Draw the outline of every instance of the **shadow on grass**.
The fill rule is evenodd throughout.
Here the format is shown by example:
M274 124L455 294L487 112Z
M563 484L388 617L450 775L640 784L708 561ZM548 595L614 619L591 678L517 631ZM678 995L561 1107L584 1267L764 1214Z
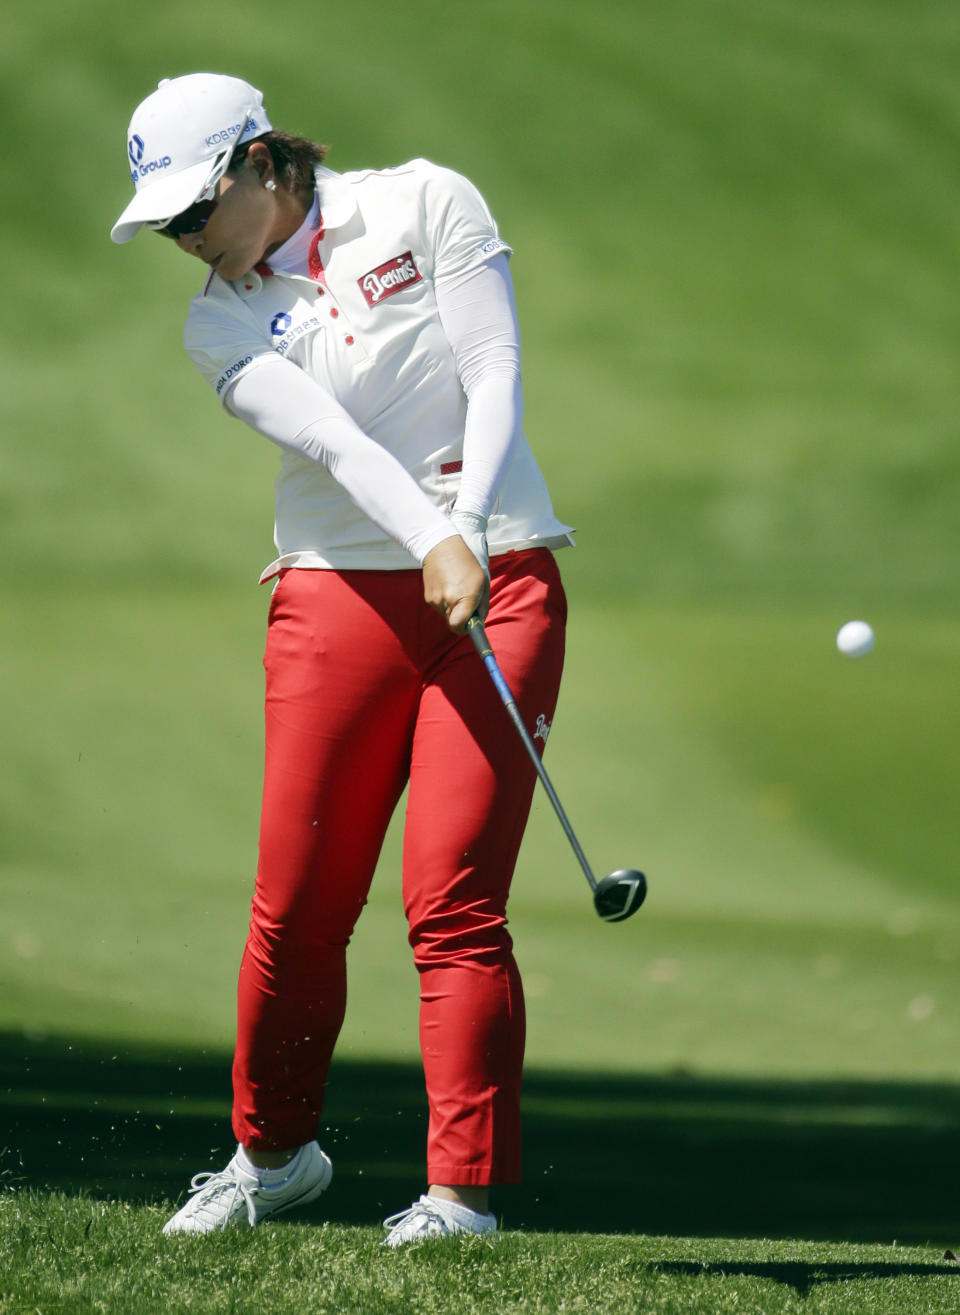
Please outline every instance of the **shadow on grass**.
M801 1082L533 1072L525 1082L525 1183L497 1191L494 1206L508 1228L716 1237L752 1237L954 1245L960 1241L960 1097L955 1086L928 1084ZM66 1039L32 1040L0 1033L0 1174L5 1185L46 1187L134 1201L181 1199L193 1173L222 1166L233 1150L229 1122L229 1055ZM368 1224L402 1207L421 1192L426 1118L422 1077L417 1065L341 1060L332 1069L321 1141L335 1162L334 1184L318 1206L299 1217Z
M820 1285L865 1280L886 1280L906 1277L927 1278L942 1276L960 1277L960 1269L957 1265L908 1263L814 1263L795 1261L760 1263L703 1264L682 1261L656 1263L652 1268L658 1273L697 1277L745 1277L766 1279L793 1287L801 1298L806 1298L812 1289Z

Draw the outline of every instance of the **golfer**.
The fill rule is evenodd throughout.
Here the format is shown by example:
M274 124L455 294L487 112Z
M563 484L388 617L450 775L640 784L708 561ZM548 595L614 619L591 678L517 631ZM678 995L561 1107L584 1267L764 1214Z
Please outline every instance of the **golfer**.
M237 78L203 73L167 80L134 111L126 145L135 194L111 232L122 244L146 226L204 264L202 284L187 313L184 347L224 408L281 449L275 492L275 557L260 578L272 584L265 655L265 767L257 878L239 980L233 1119L238 1151L223 1171L194 1177L189 1198L163 1231L200 1233L261 1220L317 1198L330 1184L333 1166L316 1141L329 1063L345 1013L347 944L365 901L390 816L407 786L402 899L420 987L420 1041L429 1109L425 1194L387 1222L386 1244L495 1229L488 1188L519 1180L524 1003L504 910L536 776L464 629L479 612L531 735L542 750L554 714L563 660L565 600L552 550L570 542L570 528L558 521L522 428L519 340L506 246L479 192L461 175L421 159L392 168L338 174L323 166L324 146L271 129L259 91Z

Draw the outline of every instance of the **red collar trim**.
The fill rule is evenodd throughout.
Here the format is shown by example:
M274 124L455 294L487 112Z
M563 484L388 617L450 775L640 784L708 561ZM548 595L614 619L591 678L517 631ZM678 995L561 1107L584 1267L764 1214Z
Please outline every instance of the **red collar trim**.
M319 226L311 242L308 255L308 266L310 277L317 281L325 283L325 275L323 265L319 255L319 244L324 239L325 233L322 213L319 217Z

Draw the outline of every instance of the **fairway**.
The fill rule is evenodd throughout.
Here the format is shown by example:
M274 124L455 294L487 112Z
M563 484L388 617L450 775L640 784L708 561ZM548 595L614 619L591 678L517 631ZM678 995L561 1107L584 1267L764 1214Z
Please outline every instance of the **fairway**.
M4 208L8 293L0 367L4 748L0 800L0 1310L257 1310L261 1266L276 1310L954 1311L958 1278L943 1253L960 1245L960 898L956 793L960 772L960 450L957 415L960 240L960 10L946 0L813 0L525 2L304 5L128 11L109 0L58 13L10 0L0 61L13 204ZM565 678L545 762L595 872L643 868L651 891L637 918L605 926L546 796L538 789L509 907L528 1008L525 1182L493 1199L507 1233L493 1244L384 1262L375 1225L420 1192L425 1113L417 1045L417 990L399 894L402 805L351 949L348 1018L333 1066L323 1133L337 1175L324 1207L253 1236L216 1238L207 1258L157 1241L165 1209L228 1153L233 999L257 857L263 648L276 450L221 412L179 345L186 303L200 285L200 266L148 235L117 248L107 235L128 194L123 137L131 109L162 77L202 69L235 73L262 88L274 124L330 142L332 169L376 168L424 155L478 183L510 244L523 338L526 431L577 548L558 554L571 609ZM836 652L836 630L855 616L874 626L876 651L859 661ZM181 1289L207 1275L224 1285L191 1304Z

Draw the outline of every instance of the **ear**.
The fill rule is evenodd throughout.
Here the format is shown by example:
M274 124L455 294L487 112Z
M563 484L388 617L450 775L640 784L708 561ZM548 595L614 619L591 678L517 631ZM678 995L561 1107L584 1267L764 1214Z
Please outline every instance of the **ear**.
M247 153L247 161L256 172L260 185L264 184L269 180L275 179L275 170L272 157L268 147L262 142L254 142L250 146Z

